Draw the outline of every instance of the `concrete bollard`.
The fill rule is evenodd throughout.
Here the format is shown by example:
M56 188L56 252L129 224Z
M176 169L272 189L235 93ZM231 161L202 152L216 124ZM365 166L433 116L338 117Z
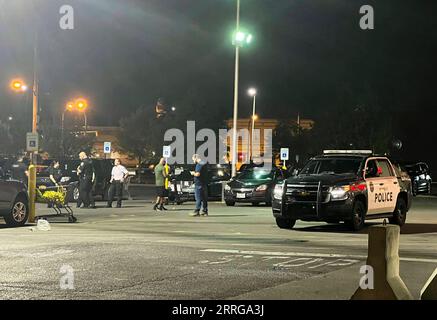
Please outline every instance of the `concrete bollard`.
M437 267L424 286L421 291L421 300L437 300Z
M369 228L368 252L367 265L373 267L373 289L366 289L358 288L351 298L353 300L412 300L413 298L411 294L399 275L399 247L400 227L395 225L378 225Z

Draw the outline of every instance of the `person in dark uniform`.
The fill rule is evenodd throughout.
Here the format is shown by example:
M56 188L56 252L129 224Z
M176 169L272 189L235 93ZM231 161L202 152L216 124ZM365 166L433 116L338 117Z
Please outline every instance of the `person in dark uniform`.
M83 208L95 208L94 200L93 202L92 197L92 191L95 178L95 174L93 166L92 161L85 152L81 152L79 155L80 160L82 161L77 171L79 176L79 201L83 204Z
M62 178L62 172L60 168L60 164L59 161L53 161L48 170L49 176L50 181L56 186L59 186Z
M56 190L60 187L60 183L62 176L62 170L61 172L59 161L53 161L48 169L49 177L50 181L53 183L56 188ZM47 207L49 208L53 207L51 203L48 203Z

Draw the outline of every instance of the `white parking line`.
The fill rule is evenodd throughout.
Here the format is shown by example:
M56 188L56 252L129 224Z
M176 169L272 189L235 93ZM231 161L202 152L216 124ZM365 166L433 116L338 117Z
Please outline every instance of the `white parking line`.
M249 251L229 249L203 249L202 252L219 253L234 254L251 255L274 256L282 256L305 257L328 258L336 258L357 259L366 260L368 256L360 255L355 255L333 254L314 253L296 252L278 252L256 251ZM437 263L437 259L411 258L400 258L401 261L415 262L432 263Z

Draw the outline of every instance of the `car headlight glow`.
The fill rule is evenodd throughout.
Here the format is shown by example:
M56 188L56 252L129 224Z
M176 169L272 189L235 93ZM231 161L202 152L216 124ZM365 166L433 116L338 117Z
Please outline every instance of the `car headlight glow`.
M274 198L278 200L281 200L283 195L284 189L282 184L277 184L274 189Z
M256 188L255 191L263 191L267 190L268 186L269 185L264 185L266 184L262 185L261 185Z
M330 193L332 202L333 201L340 201L348 199L349 195L348 193L350 190L350 186L348 185L346 186L342 186L334 187L330 188Z
M71 179L71 177L62 177L60 181L61 183L65 183L70 181Z

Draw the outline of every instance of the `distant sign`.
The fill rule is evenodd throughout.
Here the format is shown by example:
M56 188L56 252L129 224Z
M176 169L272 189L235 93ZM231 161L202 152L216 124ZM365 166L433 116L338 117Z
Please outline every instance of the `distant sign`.
M163 157L166 158L170 158L171 156L171 146L163 146Z
M289 160L289 148L281 148L280 151L280 160L284 161L285 160Z
M106 154L110 154L111 152L111 142L104 142L104 153Z
M39 138L37 133L27 133L26 136L26 150L29 152L33 152L38 151L39 147Z

